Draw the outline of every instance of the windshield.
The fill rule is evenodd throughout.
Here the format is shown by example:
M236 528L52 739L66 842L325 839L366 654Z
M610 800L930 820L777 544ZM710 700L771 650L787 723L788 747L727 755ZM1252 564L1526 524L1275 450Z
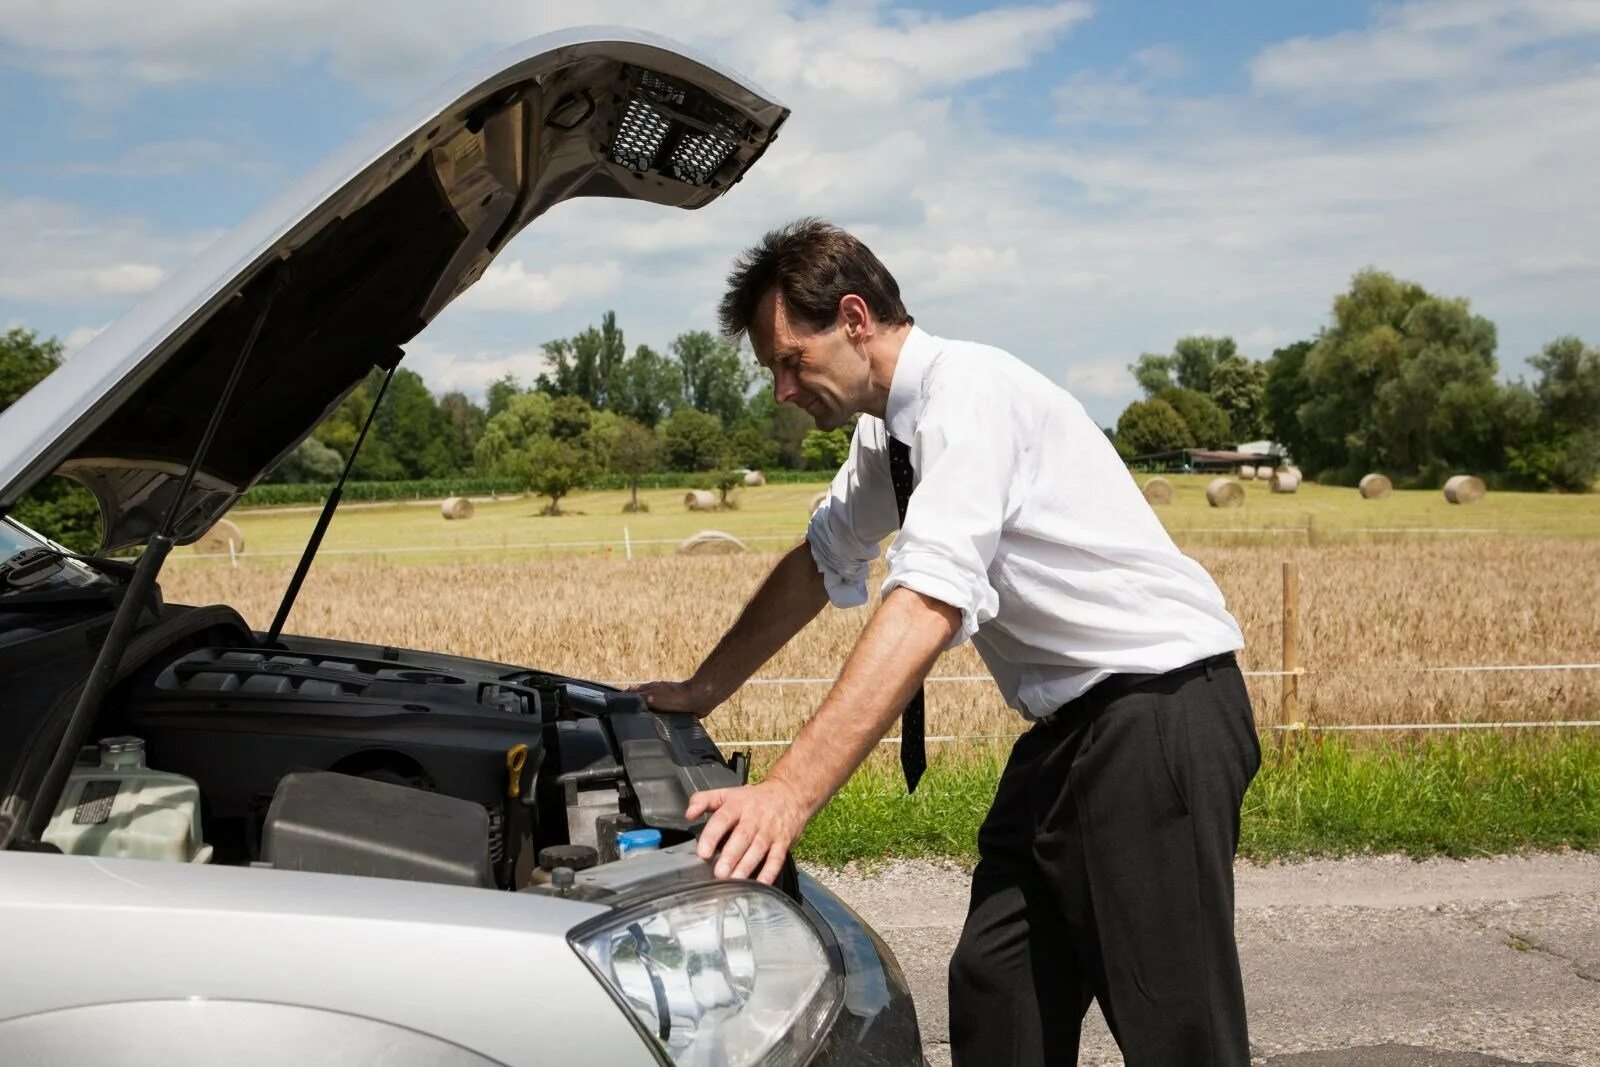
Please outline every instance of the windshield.
M11 519L0 521L0 561L7 559L25 549L39 547L49 547L48 542L17 525Z
M10 519L0 519L0 565L28 549L59 550L59 546ZM73 560L59 559L60 567L49 577L29 585L30 591L67 587L79 587L107 580L89 567ZM0 583L0 596L9 590Z

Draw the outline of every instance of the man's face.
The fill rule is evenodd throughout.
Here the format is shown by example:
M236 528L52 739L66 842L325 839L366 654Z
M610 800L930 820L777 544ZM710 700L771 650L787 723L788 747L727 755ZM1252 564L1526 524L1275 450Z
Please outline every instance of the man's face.
M815 331L803 322L791 320L775 287L760 302L749 332L757 360L772 373L776 401L793 404L808 412L820 428L830 430L844 425L850 417L862 410L868 392L868 364L865 354L849 340L850 325L842 313L831 326Z

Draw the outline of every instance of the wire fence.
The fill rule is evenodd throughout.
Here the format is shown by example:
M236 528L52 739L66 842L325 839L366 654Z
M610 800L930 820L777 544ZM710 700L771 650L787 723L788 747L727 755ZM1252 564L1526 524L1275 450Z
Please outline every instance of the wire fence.
M1277 733L1370 733L1467 730L1600 728L1600 718L1592 719L1404 723L1326 724L1299 722L1264 724L1261 729ZM1267 678L1304 677L1381 673L1456 674L1530 672L1573 672L1600 671L1600 663L1565 663L1557 664L1521 664L1297 668L1293 670L1241 670L1243 677ZM926 736L927 743L954 744L1015 739L1025 731ZM745 686L832 686L836 677L766 677L747 679ZM988 675L936 675L925 678L924 685L993 684ZM734 748L771 748L788 746L792 739L758 738L717 741L721 745ZM877 745L899 745L899 737L884 737ZM641 680L611 682L623 687L642 684Z

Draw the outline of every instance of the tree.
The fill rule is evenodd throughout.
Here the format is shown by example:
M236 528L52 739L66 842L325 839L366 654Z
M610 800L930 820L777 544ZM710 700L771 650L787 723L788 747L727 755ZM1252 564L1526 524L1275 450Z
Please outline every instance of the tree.
M740 467L759 470L771 469L779 463L780 445L766 436L759 425L748 418L737 426L729 437L730 461Z
M435 478L446 477L453 472L452 429L450 417L439 405L418 373L403 368L396 371L385 395L368 442L362 446L364 456L369 443L381 442L381 448L391 457L401 479Z
M608 392L626 355L623 332L617 327L615 312L607 310L598 329L592 326L573 338L548 342L542 348L551 368L537 378L536 389L556 396L577 396L596 409L608 407Z
M1227 418L1233 440L1237 442L1257 440L1267 436L1267 425L1265 417L1265 392L1268 368L1263 364L1235 354L1219 360L1213 369L1209 397Z
M504 410L511 399L524 391L515 377L508 372L500 378L490 383L486 391L486 418L492 418Z
M63 347L60 341L54 338L39 339L36 332L22 327L14 327L0 335L0 412L8 408L40 381L61 365L63 357Z
M597 472L594 457L582 441L544 437L533 439L525 449L515 454L508 471L529 489L550 498L551 503L541 510L543 515L558 516L564 514L560 507L560 500L571 491L589 485Z
M802 443L802 451L807 469L835 470L842 466L850 452L850 435L841 427L829 431L813 430L806 435Z
M1155 400L1164 401L1176 411L1188 428L1194 447L1216 449L1232 443L1232 433L1227 416L1209 397L1193 389L1173 388L1158 394Z
M308 436L273 470L268 474L264 481L278 483L335 483L343 469L343 461L338 452L313 437Z
M1335 298L1333 321L1307 355L1304 370L1307 398L1297 412L1307 440L1300 464L1312 472L1334 469L1341 480L1352 480L1369 470L1383 470L1434 482L1453 468L1492 468L1501 462L1501 429L1497 423L1501 391L1494 381L1496 330L1487 319L1471 314L1467 300L1435 297L1419 286L1375 269L1356 274L1349 291Z
M448 420L449 434L448 443L451 460L452 473L463 471L471 465L476 443L486 428L487 413L463 393L459 391L450 391L440 397L439 406Z
M683 377L681 369L675 361L656 352L646 345L642 345L617 369L608 397L608 408L650 427L655 427L665 417L683 406Z
M92 495L78 483L62 476L52 476L34 487L17 501L10 513L17 520L75 551L92 553L102 542L99 509ZM15 326L0 336L0 412L8 408L59 366L63 359L63 345L55 338L40 339L36 332Z
M710 471L696 480L696 487L716 489L719 493L718 509L731 510L737 508L737 503L730 498L730 494L743 484L743 473L729 469Z
M1127 366L1148 399L1174 385L1172 374L1175 367L1175 358L1169 355L1145 353L1133 364Z
M1187 423L1171 404L1160 398L1131 403L1118 419L1116 445L1123 455L1130 457L1194 447L1195 442Z
M1501 420L1506 429L1506 449L1509 469L1534 488L1589 492L1600 478L1600 350L1585 347L1580 338L1567 336L1551 342L1528 361L1541 375L1532 390L1521 383L1508 387L1507 415Z
M553 419L554 400L546 393L521 393L509 399L503 410L490 418L474 452L476 469L486 474L505 473L512 456L526 448L532 440L550 435Z
M1237 356L1236 345L1232 337L1190 336L1179 339L1174 348L1173 363L1179 387L1209 394L1212 387L1212 374L1219 361Z
M1305 432L1299 420L1298 410L1311 397L1304 371L1306 358L1313 345L1313 341L1299 341L1274 351L1265 366L1266 373L1263 397L1265 430L1271 439L1284 445L1297 462L1305 463L1309 451Z
M725 426L735 424L744 414L747 394L754 380L754 371L750 363L733 344L706 331L691 331L678 336L670 345L682 372L684 400L693 408L718 417Z
M682 471L708 471L724 465L727 444L720 420L715 416L690 408L685 408L673 414L662 423L661 432L663 455L670 469Z
M661 454L660 444L655 434L646 426L632 419L622 418L619 422L616 438L612 447L610 469L628 479L631 500L624 506L624 512L637 512L649 510L638 498L638 487L641 476L655 469Z
M771 388L761 388L752 395L747 405L746 423L759 427L763 435L776 446L776 457L768 463L791 469L802 469L805 461L801 446L806 434L816 428L815 420L804 409L792 404L778 404Z

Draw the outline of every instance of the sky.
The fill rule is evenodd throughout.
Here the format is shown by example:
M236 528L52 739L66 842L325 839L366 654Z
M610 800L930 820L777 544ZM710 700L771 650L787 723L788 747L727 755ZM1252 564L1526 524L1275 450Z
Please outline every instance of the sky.
M1503 377L1528 375L1525 357L1566 333L1600 344L1600 0L1413 0L1391 3L1164 0L991 4L962 0L926 5L687 0L569 5L493 0L389 0L380 21L372 4L323 0L0 0L0 304L0 328L21 325L79 348L191 257L349 139L470 62L528 36L573 25L613 22L684 40L751 77L795 112L776 145L729 195L697 213L600 199L562 204L511 241L484 279L410 343L406 362L434 387L478 394L496 377L537 375L542 342L577 332L614 308L630 343L662 348L680 331L709 328L730 260L764 231L802 214L822 215L862 236L898 278L909 309L929 332L1006 347L1073 392L1103 425L1138 394L1126 365L1191 333L1231 334L1252 358L1317 333L1354 272L1373 265L1471 303L1498 325Z

